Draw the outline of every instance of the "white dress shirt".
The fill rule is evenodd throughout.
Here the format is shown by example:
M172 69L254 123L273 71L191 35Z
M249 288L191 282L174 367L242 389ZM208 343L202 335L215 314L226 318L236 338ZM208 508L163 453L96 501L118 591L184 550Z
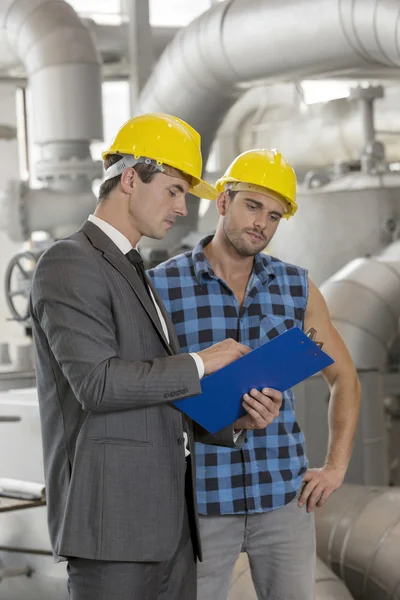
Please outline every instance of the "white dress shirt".
M130 242L122 233L107 222L94 215L91 215L87 218L98 227L110 238L123 254L126 254L133 248ZM168 343L170 342L169 335L165 320L152 292L149 286L149 290L155 307L162 326L163 331ZM196 364L200 380L204 375L204 363L200 356L196 353L190 353ZM188 456L190 453L187 446L187 435L184 431L185 445L185 456Z

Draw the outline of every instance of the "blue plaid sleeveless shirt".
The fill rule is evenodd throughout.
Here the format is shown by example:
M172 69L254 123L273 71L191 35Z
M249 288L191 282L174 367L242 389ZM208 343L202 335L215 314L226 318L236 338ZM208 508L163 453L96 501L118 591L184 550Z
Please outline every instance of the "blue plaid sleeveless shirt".
M264 254L256 254L252 274L249 281L243 305L239 307L236 297L227 285L216 276L202 250L213 237L209 236L191 251L175 257L148 272L174 323L182 352L195 352L230 337L253 348L295 326L302 328L308 296L308 282L307 271ZM197 495L200 514L211 515L259 513L281 507L293 500L298 490L307 467L303 435L295 419L293 391L285 391L280 416L264 430L248 431L244 444L240 450L196 443Z

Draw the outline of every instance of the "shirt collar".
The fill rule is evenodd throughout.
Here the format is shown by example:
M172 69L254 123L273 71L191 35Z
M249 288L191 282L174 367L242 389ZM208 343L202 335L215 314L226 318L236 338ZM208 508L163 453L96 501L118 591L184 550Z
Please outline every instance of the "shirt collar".
M132 246L128 239L118 230L110 224L96 216L91 214L88 218L88 220L95 224L98 227L106 234L119 249L123 254L127 254L132 248Z
M217 278L209 262L204 253L204 247L208 245L213 238L213 235L209 235L201 240L194 248L192 252L192 259L197 280L198 280L201 285L208 278ZM254 260L253 274L264 284L271 279L276 277L276 275L272 265L272 260L269 255L259 253L255 255Z

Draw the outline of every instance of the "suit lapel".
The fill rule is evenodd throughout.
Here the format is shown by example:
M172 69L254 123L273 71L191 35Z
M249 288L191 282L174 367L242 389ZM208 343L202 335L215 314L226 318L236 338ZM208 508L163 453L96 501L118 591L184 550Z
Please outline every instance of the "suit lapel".
M169 314L166 309L164 304L157 291L152 281L148 277L148 283L150 287L163 316L168 330L170 345L174 354L178 354L180 351L180 347L179 343L173 323Z
M130 285L133 291L141 303L144 309L150 318L164 345L169 354L175 353L167 342L154 304L144 288L142 283L134 267L130 264L128 260L108 236L98 227L90 221L86 221L81 229L88 238L94 247L101 251L104 257L127 281ZM160 309L164 308L161 302Z

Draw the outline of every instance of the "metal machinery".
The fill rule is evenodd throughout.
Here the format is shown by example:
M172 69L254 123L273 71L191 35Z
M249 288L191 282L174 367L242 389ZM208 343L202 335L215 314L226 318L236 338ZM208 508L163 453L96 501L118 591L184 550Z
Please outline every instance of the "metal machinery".
M359 371L363 389L363 408L346 484L317 515L318 568L317 599L400 600L399 572L400 474L400 396L398 323L400 314L399 176L395 162L397 145L390 141L390 160L385 159L383 145L375 140L374 100L381 100L384 89L376 85L354 87L351 119L360 119L359 154L333 153L301 163L302 147L296 139L298 165L305 176L299 192L299 210L296 218L282 225L269 251L286 260L306 266L323 291L334 322L347 343ZM346 77L353 80L398 77L400 54L397 42L400 24L398 0L284 0L276 4L261 0L227 0L215 5L175 37L153 72L141 96L138 112L161 110L185 118L201 132L207 157L219 126L246 86L251 88L256 81L294 81L313 76ZM1 0L0 24L15 54L24 65L32 91L36 142L41 145L43 158L38 169L44 189L32 190L19 182L11 182L0 203L0 229L7 230L12 239L26 245L19 255L12 259L5 277L10 314L21 322L29 338L26 303L36 258L51 241L77 228L96 203L90 186L100 169L90 158L89 143L102 137L99 53L87 29L65 1ZM44 506L0 514L0 600L67 600L64 564L54 565L50 552ZM21 348L17 365L8 363L8 348L2 345L0 381L0 476L43 482L39 416L30 346ZM322 377L316 376L296 388L298 418L305 432L311 465L322 464L327 440L328 391ZM197 204L192 201L190 217L163 245L144 240L143 249L151 263L167 256L181 243L192 244L200 234L214 230L217 218L212 206L199 221ZM239 559L230 593L230 600L254 598L246 560ZM230 115L229 126L241 150L245 149L249 123L260 125L259 115L235 124ZM230 150L226 119L217 138L223 171ZM271 137L275 127L260 128L251 140L261 146L275 145ZM32 233L45 230L47 237L39 243ZM307 145L307 122L301 131Z
M42 189L30 189L24 182L10 181L0 201L0 227L14 242L25 243L25 248L11 261L6 274L6 293L11 316L21 322L29 339L30 330L27 318L27 301L32 273L38 256L51 241L77 229L97 202L92 190L92 181L102 176L102 166L91 159L90 142L103 139L101 95L101 61L99 52L90 33L70 5L63 1L49 2L44 1L2 0L0 4L0 31L12 52L24 66L31 93L35 144L40 145L42 158L37 167L37 175L43 185ZM45 507L39 507L2 513L0 504L0 597L9 600L57 598L67 598L64 564L54 565L48 539ZM43 482L39 419L31 347L21 346L17 365L5 364L0 375L0 435L1 477ZM39 230L47 233L43 242L35 242L32 233ZM7 363L7 348L3 347L3 362Z

